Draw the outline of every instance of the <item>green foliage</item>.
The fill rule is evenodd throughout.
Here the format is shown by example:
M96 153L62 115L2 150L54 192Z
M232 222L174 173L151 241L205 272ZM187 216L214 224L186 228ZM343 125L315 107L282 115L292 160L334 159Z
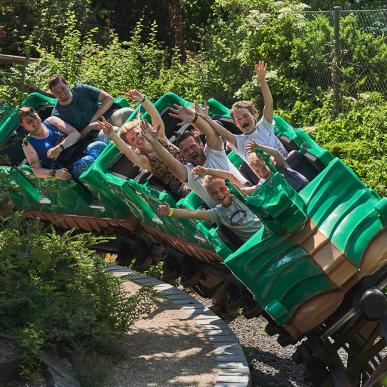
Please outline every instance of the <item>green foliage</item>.
M145 275L162 280L163 276L163 261L161 261L156 265L151 265L149 269L143 273L145 274Z
M333 119L326 113L332 106L332 100L327 100L324 106L320 111L320 119L317 125L318 129L315 133L316 142L318 142L343 160L348 166L352 168L367 185L375 190L382 196L386 196L387 178L385 172L385 166L387 162L387 151L386 147L387 139L387 128L385 119L387 112L387 103L383 96L378 93L370 93L368 94L362 94L358 100L348 99L344 101L343 112L339 114L337 118Z
M386 78L385 65L387 62L387 44L384 34L378 35L366 31L362 28L362 24L356 15L352 13L340 20L340 41L342 54L340 67L341 79L341 88L350 95L355 95L367 89L371 83L379 86L378 91L386 92L384 88L386 84Z
M185 43L187 49L197 51L200 47L202 43L203 37L208 35L207 26L211 23L212 9L215 0L181 0Z
M296 101L292 110L288 111L279 109L276 113L297 127L313 126L314 130L309 133L321 145L325 147L335 155L339 157L358 174L363 181L382 196L386 195L387 180L385 172L386 158L387 128L384 117L387 113L387 103L383 95L374 91L373 93L362 93L358 99L350 98L343 98L342 111L335 119L333 115L334 108L333 101L333 93L328 93L321 101L321 107L313 108L309 101Z
M99 239L88 234L74 234L70 231L60 235L52 230L47 229L41 222L23 220L19 214L4 220L0 234L0 329L15 337L24 354L23 373L30 372L38 361L37 356L41 350L49 350L60 351L67 350L79 352L86 351L99 351L114 342L116 337L125 333L134 321L150 308L152 291L145 287L137 294L129 297L120 290L120 280L105 271L102 261L87 246L96 244Z
M140 21L134 30L131 39L127 42L120 42L113 32L110 36L110 42L105 48L94 40L99 31L93 29L83 38L76 27L76 17L70 14L66 22L67 26L65 37L61 43L59 55L56 55L42 47L38 47L40 58L39 62L28 64L26 71L26 78L33 84L39 88L47 90L47 79L54 74L63 74L71 84L83 81L104 89L116 96L120 95L129 88L138 87L151 98L159 95L159 86L163 80L157 82L160 72L167 68L168 62L168 54L156 40L156 34L157 26L153 24L153 28L145 43L141 42L142 23Z
M368 9L372 8L377 9L383 8L385 5L385 0L371 0L373 1L365 0L337 0L334 2L323 0L303 0L308 5L314 10L332 10L333 6L340 6L346 9Z
M252 79L255 63L262 59L268 61L269 67L268 80L278 112L297 126L319 126L319 134L327 132L327 139L321 137L321 141L337 154L341 154L345 159L369 184L380 192L383 181L378 181L382 152L377 146L369 168L370 159L365 160L367 139L361 138L337 139L331 136L332 128L337 124L342 134L352 128L351 120L366 130L366 125L357 114L359 107L357 101L344 106L342 115L332 121L333 109L332 94L326 90L331 86L331 74L333 38L332 20L329 15L322 14L312 19L307 18L304 12L306 6L298 1L248 0L196 0L182 2L189 47L195 51L187 51L187 60L182 64L179 52L169 52L158 40L158 26L154 23L144 31L144 21L139 21L131 32L130 39L123 43L111 29L106 35L108 44L99 44L100 30L91 29L85 34L78 29L79 19L76 13L67 11L65 20L60 24L65 30L58 34L58 44L52 51L43 44L37 47L41 60L26 67L16 67L10 70L15 84L23 78L31 85L46 89L47 78L56 73L63 73L71 84L82 81L104 89L117 97L130 88L138 88L152 100L167 92L172 91L188 99L203 101L213 96L229 106L237 99L251 99L260 110L263 104L259 85ZM357 17L350 13L341 18L341 49L343 54L340 67L343 93L356 96L370 85L371 78L377 85L385 85L384 65L387 59L387 48L382 29L365 30ZM374 104L371 120L373 126L377 127L383 122L384 104ZM5 86L0 88L0 98L3 102L16 99L17 87ZM350 152L345 143L353 143L354 149ZM204 16L200 19L201 10Z
M38 45L42 46L55 53L60 44L66 27L67 18L69 13L77 14L77 28L83 32L87 31L93 23L93 18L90 6L90 0L68 0L64 1L36 0L3 0L0 6L0 25L4 25L4 35L1 45L6 54L36 54L32 47Z

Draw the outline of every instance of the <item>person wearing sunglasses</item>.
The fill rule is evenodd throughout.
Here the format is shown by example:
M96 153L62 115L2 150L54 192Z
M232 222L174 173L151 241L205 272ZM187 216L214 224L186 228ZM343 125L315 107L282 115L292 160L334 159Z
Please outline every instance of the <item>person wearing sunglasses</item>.
M72 177L77 178L92 164L105 147L107 145L100 141L96 141L88 145L83 155L70 162L65 162L61 161L61 157L70 147L74 147L81 139L80 133L70 125L57 117L51 116L42 122L38 113L31 107L26 106L19 109L18 116L20 123L28 133L23 142L23 150L29 164L33 170L35 175L40 178L50 178L54 177L63 180L71 179Z

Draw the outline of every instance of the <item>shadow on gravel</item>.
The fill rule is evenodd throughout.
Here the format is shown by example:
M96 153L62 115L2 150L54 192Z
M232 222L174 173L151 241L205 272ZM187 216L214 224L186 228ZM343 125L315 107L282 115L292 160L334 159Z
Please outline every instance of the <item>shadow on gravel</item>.
M309 383L303 381L304 366L296 365L289 357L280 357L275 354L276 348L272 347L272 352L264 351L259 348L250 346L242 345L242 347L248 359L251 372L252 383L252 387L304 387L310 387Z
M122 359L112 369L108 379L104 385L106 387L121 387L125 386L136 387L152 386L205 387L215 384L218 368L212 345L194 321L187 319L187 314L169 303L162 302L157 305L147 318L139 320L134 324L129 333L121 338L121 344L119 349L122 354Z

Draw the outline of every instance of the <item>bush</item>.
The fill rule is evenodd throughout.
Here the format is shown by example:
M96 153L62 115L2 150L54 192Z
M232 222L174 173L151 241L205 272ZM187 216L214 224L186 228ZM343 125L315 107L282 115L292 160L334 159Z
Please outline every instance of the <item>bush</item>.
M363 109L372 126L377 128L384 123L383 116L385 103L382 96L380 104L374 103L371 110L358 101L344 100L343 113L332 122L333 109L332 95L327 89L331 83L330 67L332 60L332 28L330 19L323 14L309 21L303 12L305 5L292 1L254 0L213 0L206 2L196 0L192 2L183 1L183 11L188 18L185 24L194 26L188 35L195 40L190 47L197 51L187 51L187 60L182 64L179 52L170 52L157 41L157 24L153 25L144 41L144 31L140 20L127 43L120 41L115 33L110 30L109 43L104 46L98 43L99 30L94 29L84 36L78 29L77 18L70 11L64 24L65 33L55 53L39 46L40 60L25 67L13 67L11 79L16 86L25 79L33 86L46 90L48 78L55 73L63 73L71 84L81 81L103 88L115 96L120 96L129 88L138 88L152 100L167 92L172 91L190 100L205 100L213 96L229 107L237 99L250 99L261 109L263 103L259 86L252 78L255 63L262 58L269 62L268 80L278 112L296 126L319 126L318 138L334 152L341 155L370 186L382 192L383 181L378 171L383 160L382 143L374 144L372 158L366 158L368 144L359 130L368 131L368 125L357 113L358 109ZM358 95L372 80L382 86L387 49L382 32L379 34L362 29L358 19L351 13L341 19L341 46L344 54L341 66L342 87L350 95ZM13 103L22 94L15 85L0 87L0 101ZM346 136L348 130L353 131L354 122L358 127L358 138L336 139L336 132ZM201 24L194 9L203 9L208 23ZM356 145L352 151L347 147L350 143ZM381 136L372 136L370 142ZM360 65L368 67L366 72Z
M333 120L328 112L332 109L332 99L328 99L319 111L319 120L316 124L318 128L314 133L316 141L342 159L348 166L352 168L367 185L375 190L382 196L386 196L387 178L385 172L385 166L387 162L386 150L387 136L387 130L385 118L387 111L387 102L381 94L375 92L373 93L361 94L359 99L348 98L344 100L343 111Z
M39 45L55 52L60 45L64 34L68 12L72 12L77 15L77 28L84 32L88 30L95 22L90 4L90 0L73 0L61 1L39 0L25 0L21 1L9 0L2 0L0 7L0 35L1 39L0 47L0 51L4 50L6 54L24 55L28 53L32 56L36 56L35 46Z
M129 297L121 291L119 280L106 271L102 262L87 246L96 243L99 239L88 234L74 235L71 231L61 235L49 229L37 220L23 220L20 215L15 215L3 221L0 236L0 330L15 337L17 343L23 351L24 360L22 374L26 374L34 370L34 366L38 363L39 352L43 350L59 352L65 351L86 352L100 351L112 344L117 337L125 333L133 322L150 307L152 297L149 289L145 288L134 296Z

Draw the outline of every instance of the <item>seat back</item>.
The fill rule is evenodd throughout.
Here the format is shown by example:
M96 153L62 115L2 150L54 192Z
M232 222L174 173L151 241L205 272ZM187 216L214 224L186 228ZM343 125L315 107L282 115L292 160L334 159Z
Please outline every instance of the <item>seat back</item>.
M217 233L220 238L232 251L236 251L237 249L243 245L243 242L234 232L224 225L219 225L217 231Z
M23 139L24 139L27 133L23 127L19 124L7 137L3 143L0 147L0 163L12 166L18 166L25 158L22 146Z
M140 172L140 168L132 163L125 155L121 154L120 154L118 158L113 162L110 168L110 171L115 174L118 174L125 177L129 179L131 178L133 179L137 176L138 176Z
M294 151L298 151L299 149L299 148L295 142L295 141L286 136L280 134L279 139L284 146L287 151L289 152Z
M312 180L325 168L321 161L315 156L308 152L292 150L289 154L286 160L290 167L303 175L310 181Z

